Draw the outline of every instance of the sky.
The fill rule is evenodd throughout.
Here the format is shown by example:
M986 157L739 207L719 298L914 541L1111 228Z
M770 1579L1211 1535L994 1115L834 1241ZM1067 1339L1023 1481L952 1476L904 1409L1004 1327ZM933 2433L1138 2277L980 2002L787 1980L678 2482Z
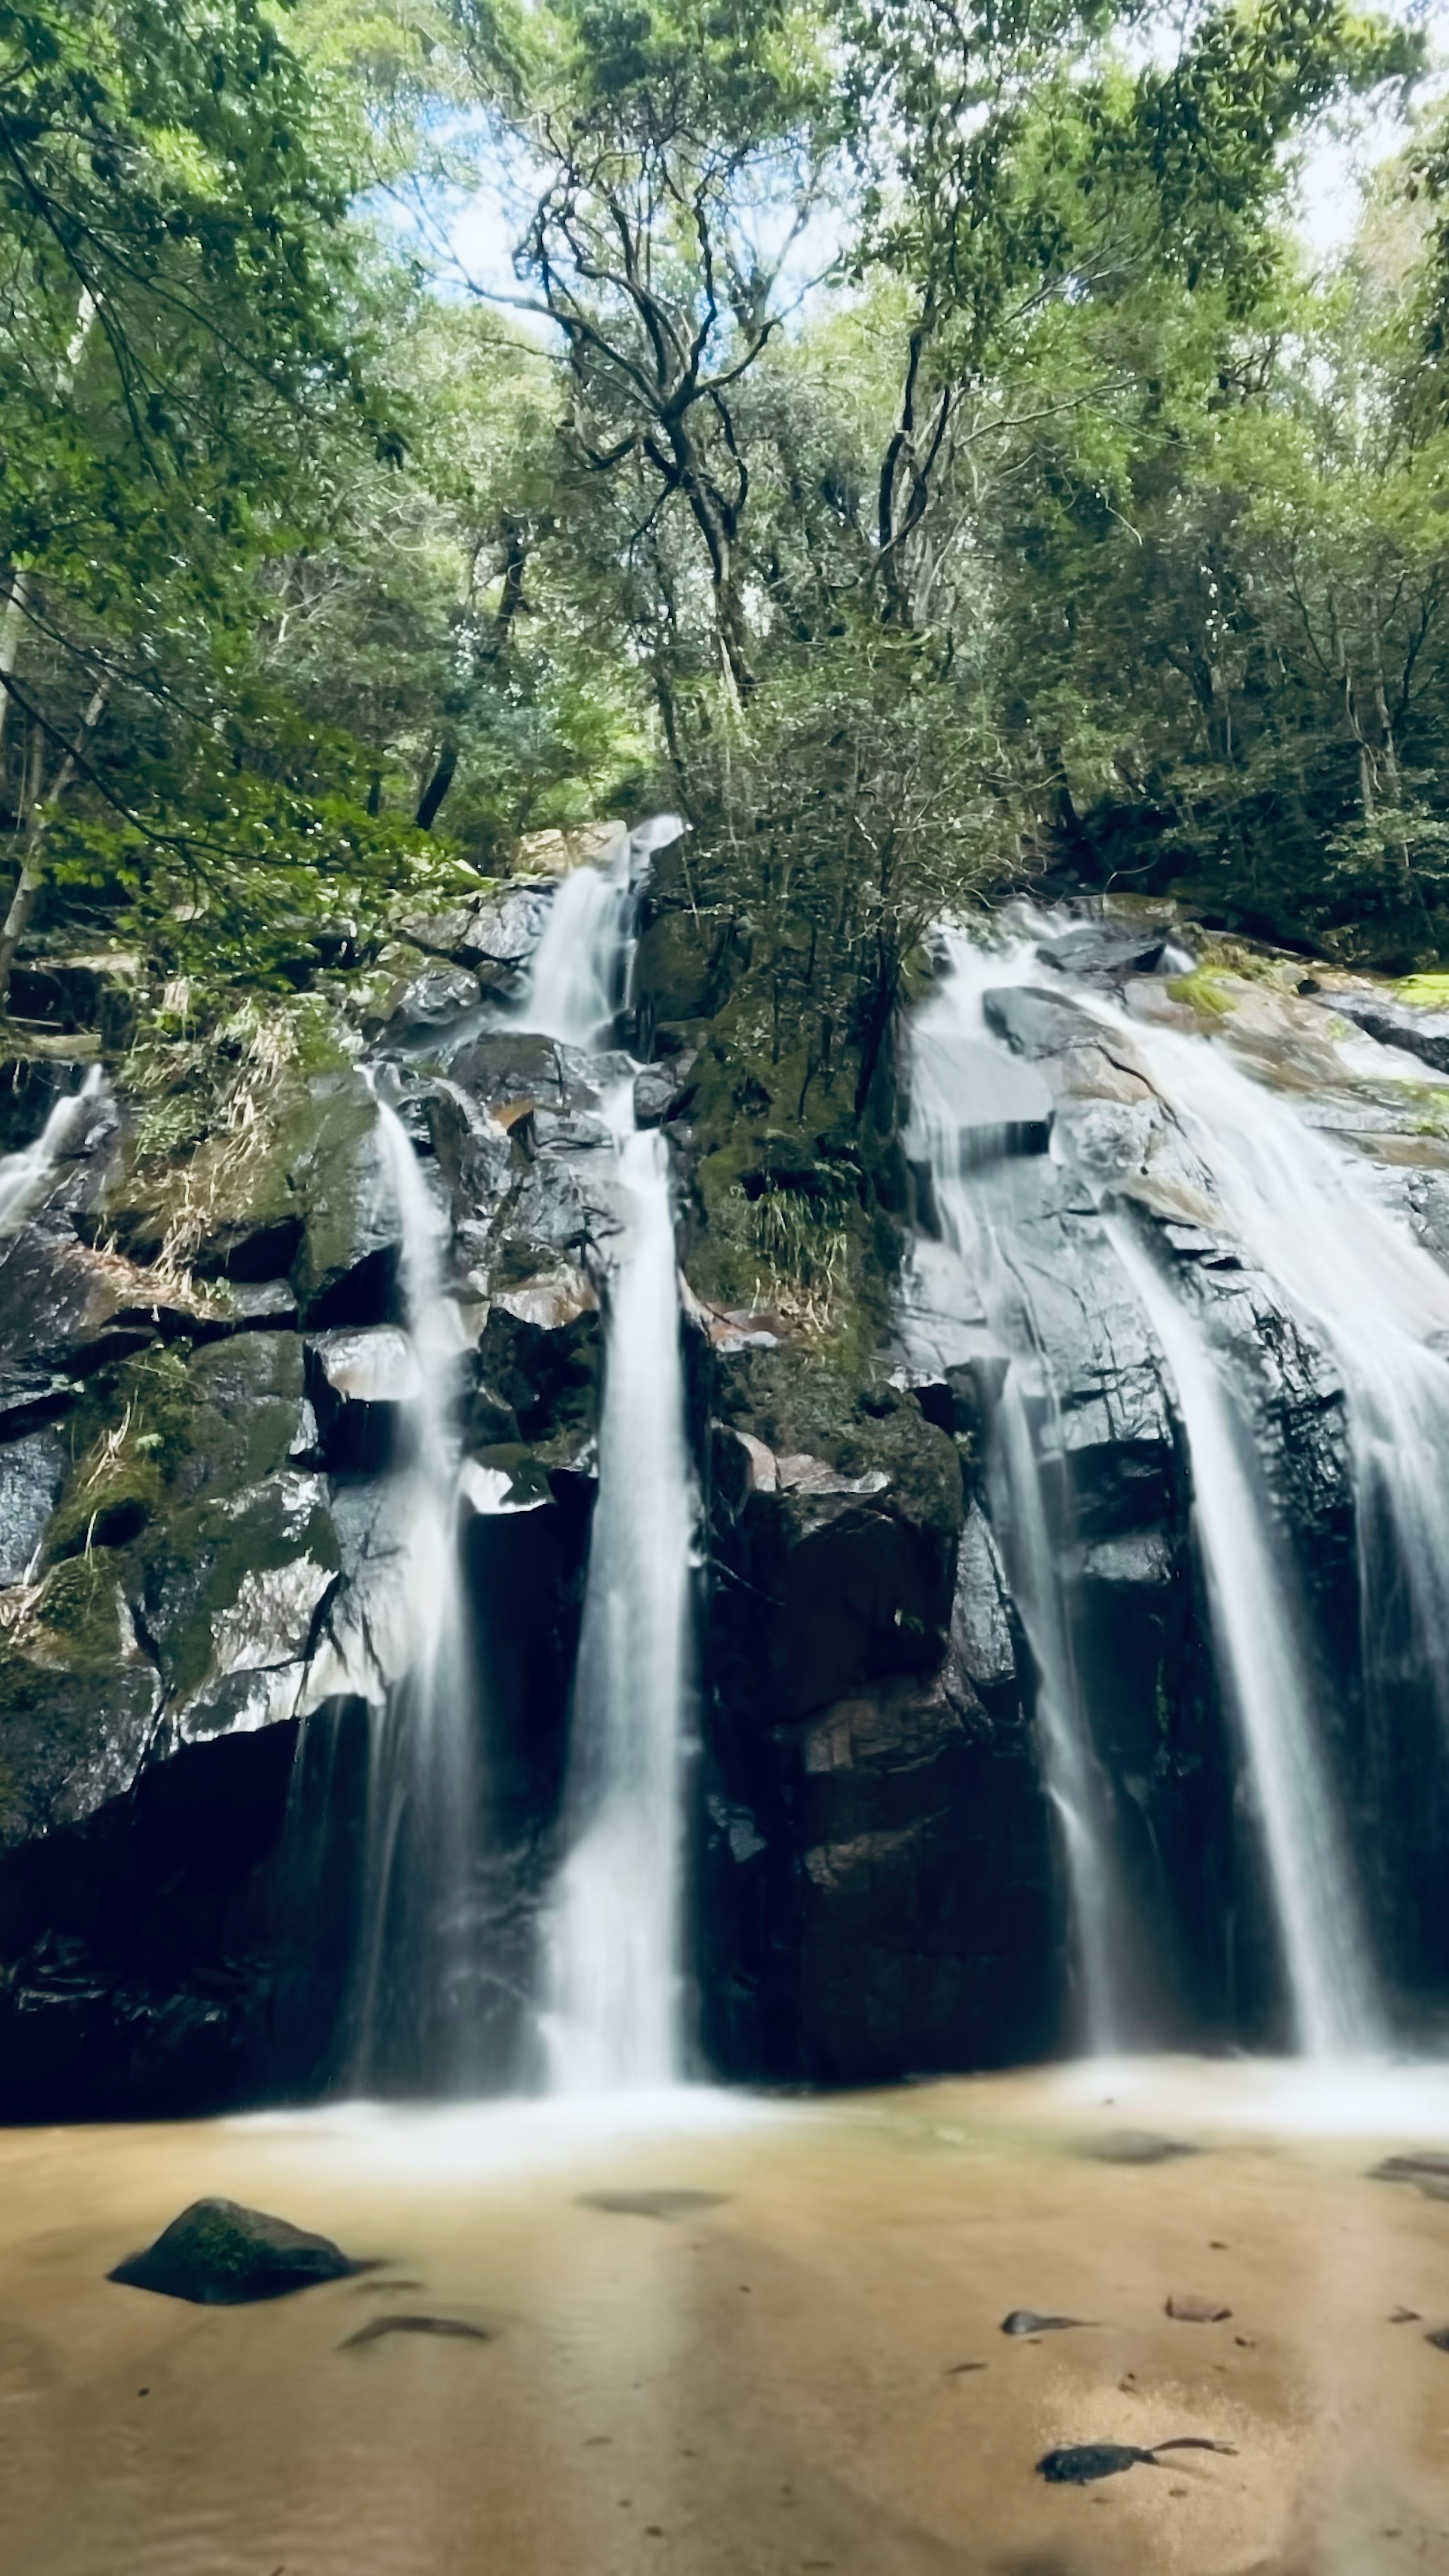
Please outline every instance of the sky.
M1324 130L1308 149L1297 192L1297 225L1314 265L1329 265L1351 242L1367 182L1375 169L1404 147L1408 131L1400 118L1386 108L1368 119L1350 139ZM510 252L521 223L517 203L508 203L513 193L501 182L480 186L476 194L453 209L446 225L448 247L459 274L456 280L496 293L517 292ZM1400 0L1396 12L1428 32L1432 54L1440 66L1421 93L1421 100L1443 96L1449 88L1449 0Z

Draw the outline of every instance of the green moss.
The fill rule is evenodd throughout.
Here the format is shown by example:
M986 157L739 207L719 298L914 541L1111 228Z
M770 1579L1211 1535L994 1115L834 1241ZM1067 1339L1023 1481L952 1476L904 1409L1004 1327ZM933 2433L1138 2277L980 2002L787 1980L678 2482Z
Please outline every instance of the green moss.
M113 1531L132 1539L160 1508L167 1486L190 1451L197 1403L188 1370L189 1345L173 1345L148 1351L101 1372L88 1383L71 1424L73 1463L46 1535L46 1558L53 1563L96 1545L111 1546Z
M1171 999L1203 1015L1220 1016L1233 1010L1233 997L1225 989L1220 975L1210 968L1200 967L1190 974L1173 979L1166 986Z
M828 1049L817 1017L799 1014L789 1028L777 1027L756 996L744 994L720 1011L692 1077L689 1114L695 1142L696 1222L687 1229L688 1272L699 1293L723 1307L771 1310L846 1365L863 1369L886 1298L854 1110L854 1065Z
M56 1652L71 1670L102 1670L114 1666L123 1641L119 1593L114 1561L107 1550L97 1554L72 1558L52 1569L34 1614L39 1641Z
M1399 980L1393 988L1401 998L1412 1004L1433 1009L1449 1009L1449 972L1431 972L1414 974Z

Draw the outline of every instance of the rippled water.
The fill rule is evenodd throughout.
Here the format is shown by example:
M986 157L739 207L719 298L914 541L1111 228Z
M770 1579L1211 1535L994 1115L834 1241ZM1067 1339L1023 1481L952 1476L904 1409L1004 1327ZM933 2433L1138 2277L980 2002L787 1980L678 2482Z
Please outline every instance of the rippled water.
M841 2576L1167 2576L1304 2576L1449 2565L1449 2357L1423 2338L1449 2319L1449 2208L1364 2174L1383 2149L1449 2138L1449 2083L1412 2070L1095 2063L1044 2075L961 2082L823 2103L758 2104L704 2093L440 2112L354 2110L230 2123L6 2134L0 2141L0 2565L33 2576L381 2576L795 2576L808 2568ZM219 2191L323 2229L384 2268L265 2307L203 2311L106 2282L104 2272L196 2196ZM1149 2443L1190 2432L1232 2442L1236 2456L1183 2452L1086 2489L1047 2488L1033 2462L1062 2442ZM1083 2141L1127 2128L1197 2139L1200 2154L1148 2167L1092 2161ZM459 2318L490 2330L488 2343L397 2333L349 2351L359 2325L389 2309ZM583 2196L666 2188L719 2196L669 2219L600 2207ZM1099 2322L1035 2340L1001 2335L1001 2317L1023 2305ZM1219 2326L1169 2321L1164 2300L1184 2290L1232 2307Z

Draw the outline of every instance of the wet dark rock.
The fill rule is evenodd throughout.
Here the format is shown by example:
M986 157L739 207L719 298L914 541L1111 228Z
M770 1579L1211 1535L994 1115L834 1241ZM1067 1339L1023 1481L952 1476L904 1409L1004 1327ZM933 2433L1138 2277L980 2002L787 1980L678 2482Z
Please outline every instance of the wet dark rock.
M380 1326L318 1335L308 1343L308 1385L323 1457L332 1474L373 1474L385 1469L398 1453L407 1410L421 1391L421 1378L411 1344L400 1326Z
M1195 2449L1236 2457L1236 2446L1204 2437L1179 2437L1148 2448L1114 2443L1097 2443L1059 2447L1045 2454L1036 2464L1038 2473L1050 2483L1085 2485L1139 2465L1158 2465L1163 2452Z
M288 1165L289 1185L302 1206L302 1240L292 1273L304 1319L313 1330L400 1321L398 1274L399 1220L379 1154L375 1103L358 1073L320 1078L311 1087L307 1116Z
M558 1114L597 1106L596 1095L555 1040L520 1030L505 1029L486 1032L470 1039L449 1058L449 1076L498 1113L528 1102Z
M1321 996L1325 1007L1350 1020L1371 1038L1414 1054L1438 1072L1449 1071L1449 1012L1417 1008L1397 1000L1385 992L1364 993L1339 991Z
M1014 1689L1017 1681L1017 1646L1004 1571L990 1524L980 1506L974 1502L968 1512L959 1551L951 1621L951 1644L973 1689L984 1695Z
M42 1427L0 1449L0 1587L20 1583L33 1561L64 1484L67 1460L62 1437L54 1427Z
M1036 952L1043 961L1065 973L1086 978L1113 980L1135 974L1150 974L1162 966L1164 953L1170 942L1170 933L1162 928L1136 933L1124 932L1111 925L1084 922L1039 943Z
M1449 2326L1428 2332L1424 2340L1437 2349L1449 2352Z
M205 2199L188 2206L144 2252L126 2259L107 2276L110 2280L198 2304L233 2305L273 2299L320 2283L351 2276L365 2267L347 2257L330 2239L303 2231L280 2219L224 2199Z
M786 1722L831 1702L861 1682L939 1665L947 1643L963 1509L960 1463L950 1438L892 1395L890 1412L873 1418L864 1408L803 1410L784 1355L744 1349L720 1363L717 1391L722 1431L712 1446L719 1558L730 1570L732 1589L720 1602L722 1652L739 1655L751 1675L741 1694L754 1725ZM737 1429L757 1444L758 1458L737 1437Z
M633 1103L636 1126L655 1127L669 1117L676 1104L683 1096L683 1084L672 1072L660 1065L648 1065L634 1078Z
M1000 2331L1009 2336L1031 2336L1050 2331L1064 2330L1095 2325L1097 2321L1080 2319L1062 2315L1040 2313L1024 2309L1011 2311L1002 2321Z
M462 965L432 968L406 982L396 999L382 1043L394 1044L425 1032L445 1027L476 1007L481 999L478 976Z
M199 1277L220 1277L243 1288L255 1289L286 1281L302 1249L303 1226L300 1215L293 1213L254 1221L238 1216L209 1232L191 1265Z
M989 988L981 999L987 1024L1018 1055L1033 1063L1076 1046L1096 1044L1100 1034L1098 1023L1079 1005L1056 994L1029 986Z
M425 2314L392 2314L375 2318L353 2335L347 2337L339 2349L344 2351L361 2349L377 2343L393 2335L419 2335L489 2344L495 2338L490 2330L460 2320Z
M1050 2483L1084 2485L1125 2471L1136 2465L1154 2465L1154 2453L1136 2446L1110 2443L1094 2443L1060 2447L1049 2452L1036 2462L1038 2473Z

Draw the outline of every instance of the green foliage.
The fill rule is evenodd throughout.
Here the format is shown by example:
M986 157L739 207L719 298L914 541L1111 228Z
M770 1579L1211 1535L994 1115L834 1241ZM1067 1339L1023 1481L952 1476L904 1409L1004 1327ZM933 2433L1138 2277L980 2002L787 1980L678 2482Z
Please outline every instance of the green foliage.
M1418 42L1342 0L1212 5L1172 31L1114 0L856 1L832 16L805 0L315 0L0 0L0 769L0 834L18 896L13 936L137 948L155 1029L176 1045L233 1024L238 990L284 995L374 960L398 895L431 904L505 867L520 833L669 800L694 828L659 874L769 1107L755 1170L813 1169L885 1113L889 1026L932 920L1046 870L1190 893L1226 921L1412 965L1438 955L1449 815L1436 746L1444 725L1446 440L1436 369L1444 146L1432 132L1338 279L1305 286L1280 219L1295 148L1315 115L1415 74ZM514 292L431 293L422 249L477 158L519 203ZM748 1203L738 1248L806 1285L840 1228L821 1196L773 1182ZM413 194L414 230L379 229L377 187ZM871 1184L844 1228L855 1261Z

